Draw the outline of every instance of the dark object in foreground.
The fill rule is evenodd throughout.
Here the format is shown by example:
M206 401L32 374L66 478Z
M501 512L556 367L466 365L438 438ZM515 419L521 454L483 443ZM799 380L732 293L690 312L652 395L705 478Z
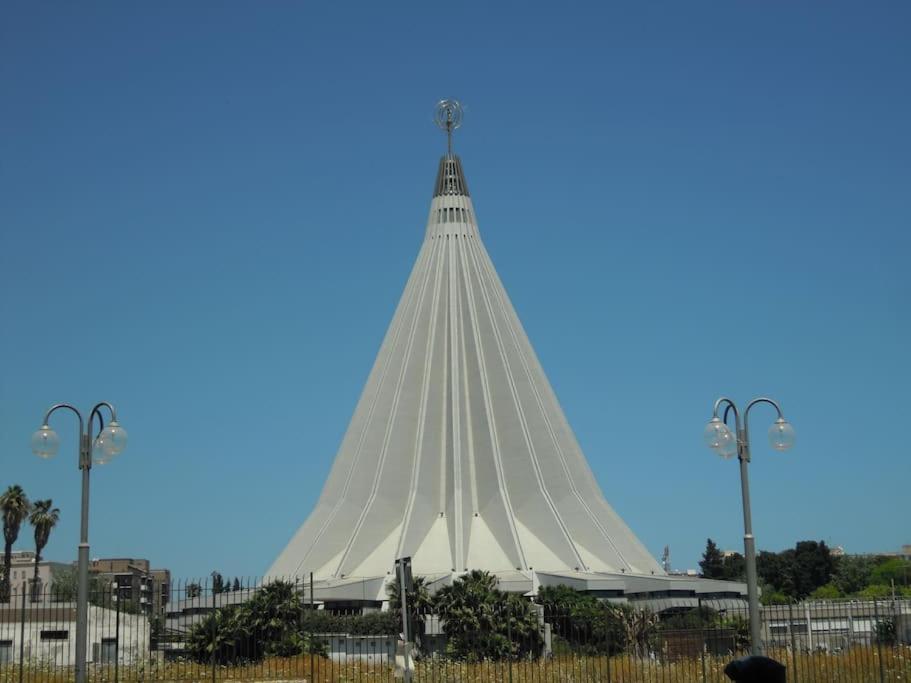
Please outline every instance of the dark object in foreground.
M748 656L731 661L724 669L725 675L732 680L741 683L786 683L786 667L777 661L763 656Z

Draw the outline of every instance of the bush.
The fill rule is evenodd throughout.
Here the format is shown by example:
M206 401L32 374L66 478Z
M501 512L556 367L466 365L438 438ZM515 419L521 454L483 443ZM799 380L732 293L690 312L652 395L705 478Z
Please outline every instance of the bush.
M536 600L544 607L544 618L549 623L563 650L570 650L580 654L618 654L624 652L635 652L644 654L653 650L658 627L658 618L648 610L638 610L626 604L613 604L565 586L540 587Z
M189 632L186 645L188 655L197 662L206 663L214 660L219 664L260 661L267 656L289 657L304 653L326 655L326 646L314 633L333 631L346 631L358 617L339 617L330 613L318 612L308 608L299 593L291 583L276 582L264 586L247 602L220 608L209 614ZM375 621L366 620L363 631L375 631L382 627Z
M720 619L717 611L705 606L701 606L670 614L662 618L659 623L659 629L663 631L668 630L697 630L702 629L715 628L720 625Z
M887 599L892 597L892 589L890 586L882 585L871 585L860 591L859 596L863 598L872 599Z
M897 633L895 619L888 618L882 618L875 623L874 628L875 640L879 643L890 645L895 644Z
M835 583L831 582L814 590L810 595L810 599L819 600L833 600L844 596Z
M443 630L447 637L447 654L450 658L466 661L497 660L539 655L543 646L537 615L532 604L520 596L498 591L496 577L486 572L475 570L440 590L435 599L436 611L442 620Z
M551 624L552 632L560 639L561 647L581 654L620 653L626 649L626 631L624 627L621 614L609 604L603 603L596 598L563 585L539 587L537 602L543 606L545 621Z

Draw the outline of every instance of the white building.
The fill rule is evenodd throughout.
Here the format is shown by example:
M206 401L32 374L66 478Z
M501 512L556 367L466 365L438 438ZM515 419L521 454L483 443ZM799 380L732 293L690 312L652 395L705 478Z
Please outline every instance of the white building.
M62 571L72 570L72 565L45 560L38 561L38 590L31 590L35 574L36 556L35 551L21 550L12 552L11 561L10 577L12 590L20 594L24 591L28 590L29 595L28 599L32 602L45 602L51 599L50 591L55 575Z
M497 574L501 588L526 594L541 585L566 583L616 599L658 593L665 597L740 597L743 585L669 576L604 498L484 246L460 158L450 152L440 160L423 244L316 507L271 566L267 579L315 574L319 600L367 602L385 599L385 585L397 557L412 557L413 571L438 586L473 568ZM460 124L461 108L455 102L442 102L437 120L449 133Z
M60 603L36 606L26 603L26 609L11 606L0 611L0 664L24 662L51 664L55 666L75 666L76 603ZM150 648L150 626L148 617L121 613L92 605L88 609L88 662L96 664L113 664L116 656L122 665L135 664L148 659Z

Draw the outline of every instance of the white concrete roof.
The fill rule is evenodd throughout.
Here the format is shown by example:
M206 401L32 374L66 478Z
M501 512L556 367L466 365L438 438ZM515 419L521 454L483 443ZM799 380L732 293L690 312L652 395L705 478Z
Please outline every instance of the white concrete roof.
M533 572L570 572L665 576L665 572L606 501L588 465L483 244L459 157L448 155L441 160L424 242L316 507L268 571L269 579L314 573L317 580L386 577L396 557L412 556L415 575L435 575L484 568L506 578L518 569L530 583Z

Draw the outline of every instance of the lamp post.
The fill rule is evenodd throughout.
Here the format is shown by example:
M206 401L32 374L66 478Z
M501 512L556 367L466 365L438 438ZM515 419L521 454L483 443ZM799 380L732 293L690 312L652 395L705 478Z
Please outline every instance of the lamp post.
M713 416L705 428L704 435L707 446L727 460L736 454L740 462L741 485L744 525L744 542L749 610L751 649L753 656L762 654L761 631L757 579L755 541L752 530L748 472L750 452L748 419L751 410L756 404L765 403L774 407L778 416L768 431L771 446L778 451L784 451L793 446L795 435L793 427L784 418L778 402L763 396L750 401L742 415L732 400L723 396L714 403ZM730 411L735 415L735 434L726 425ZM719 410L724 405L723 417L719 417Z
M53 405L46 413L41 427L33 434L31 442L32 450L35 455L47 459L54 457L59 449L59 437L49 425L49 419L54 412L60 409L70 410L77 416L79 423L78 467L82 472L80 542L78 548L78 570L76 648L76 683L86 683L86 657L88 605L88 573L89 551L88 537L89 509L89 474L93 463L105 464L121 453L126 446L127 433L117 422L116 411L110 403L100 402L91 409L86 422L81 414L73 405L62 403ZM101 408L107 408L111 415L111 422L105 428ZM93 424L96 416L100 426L99 433L93 442L92 433Z

